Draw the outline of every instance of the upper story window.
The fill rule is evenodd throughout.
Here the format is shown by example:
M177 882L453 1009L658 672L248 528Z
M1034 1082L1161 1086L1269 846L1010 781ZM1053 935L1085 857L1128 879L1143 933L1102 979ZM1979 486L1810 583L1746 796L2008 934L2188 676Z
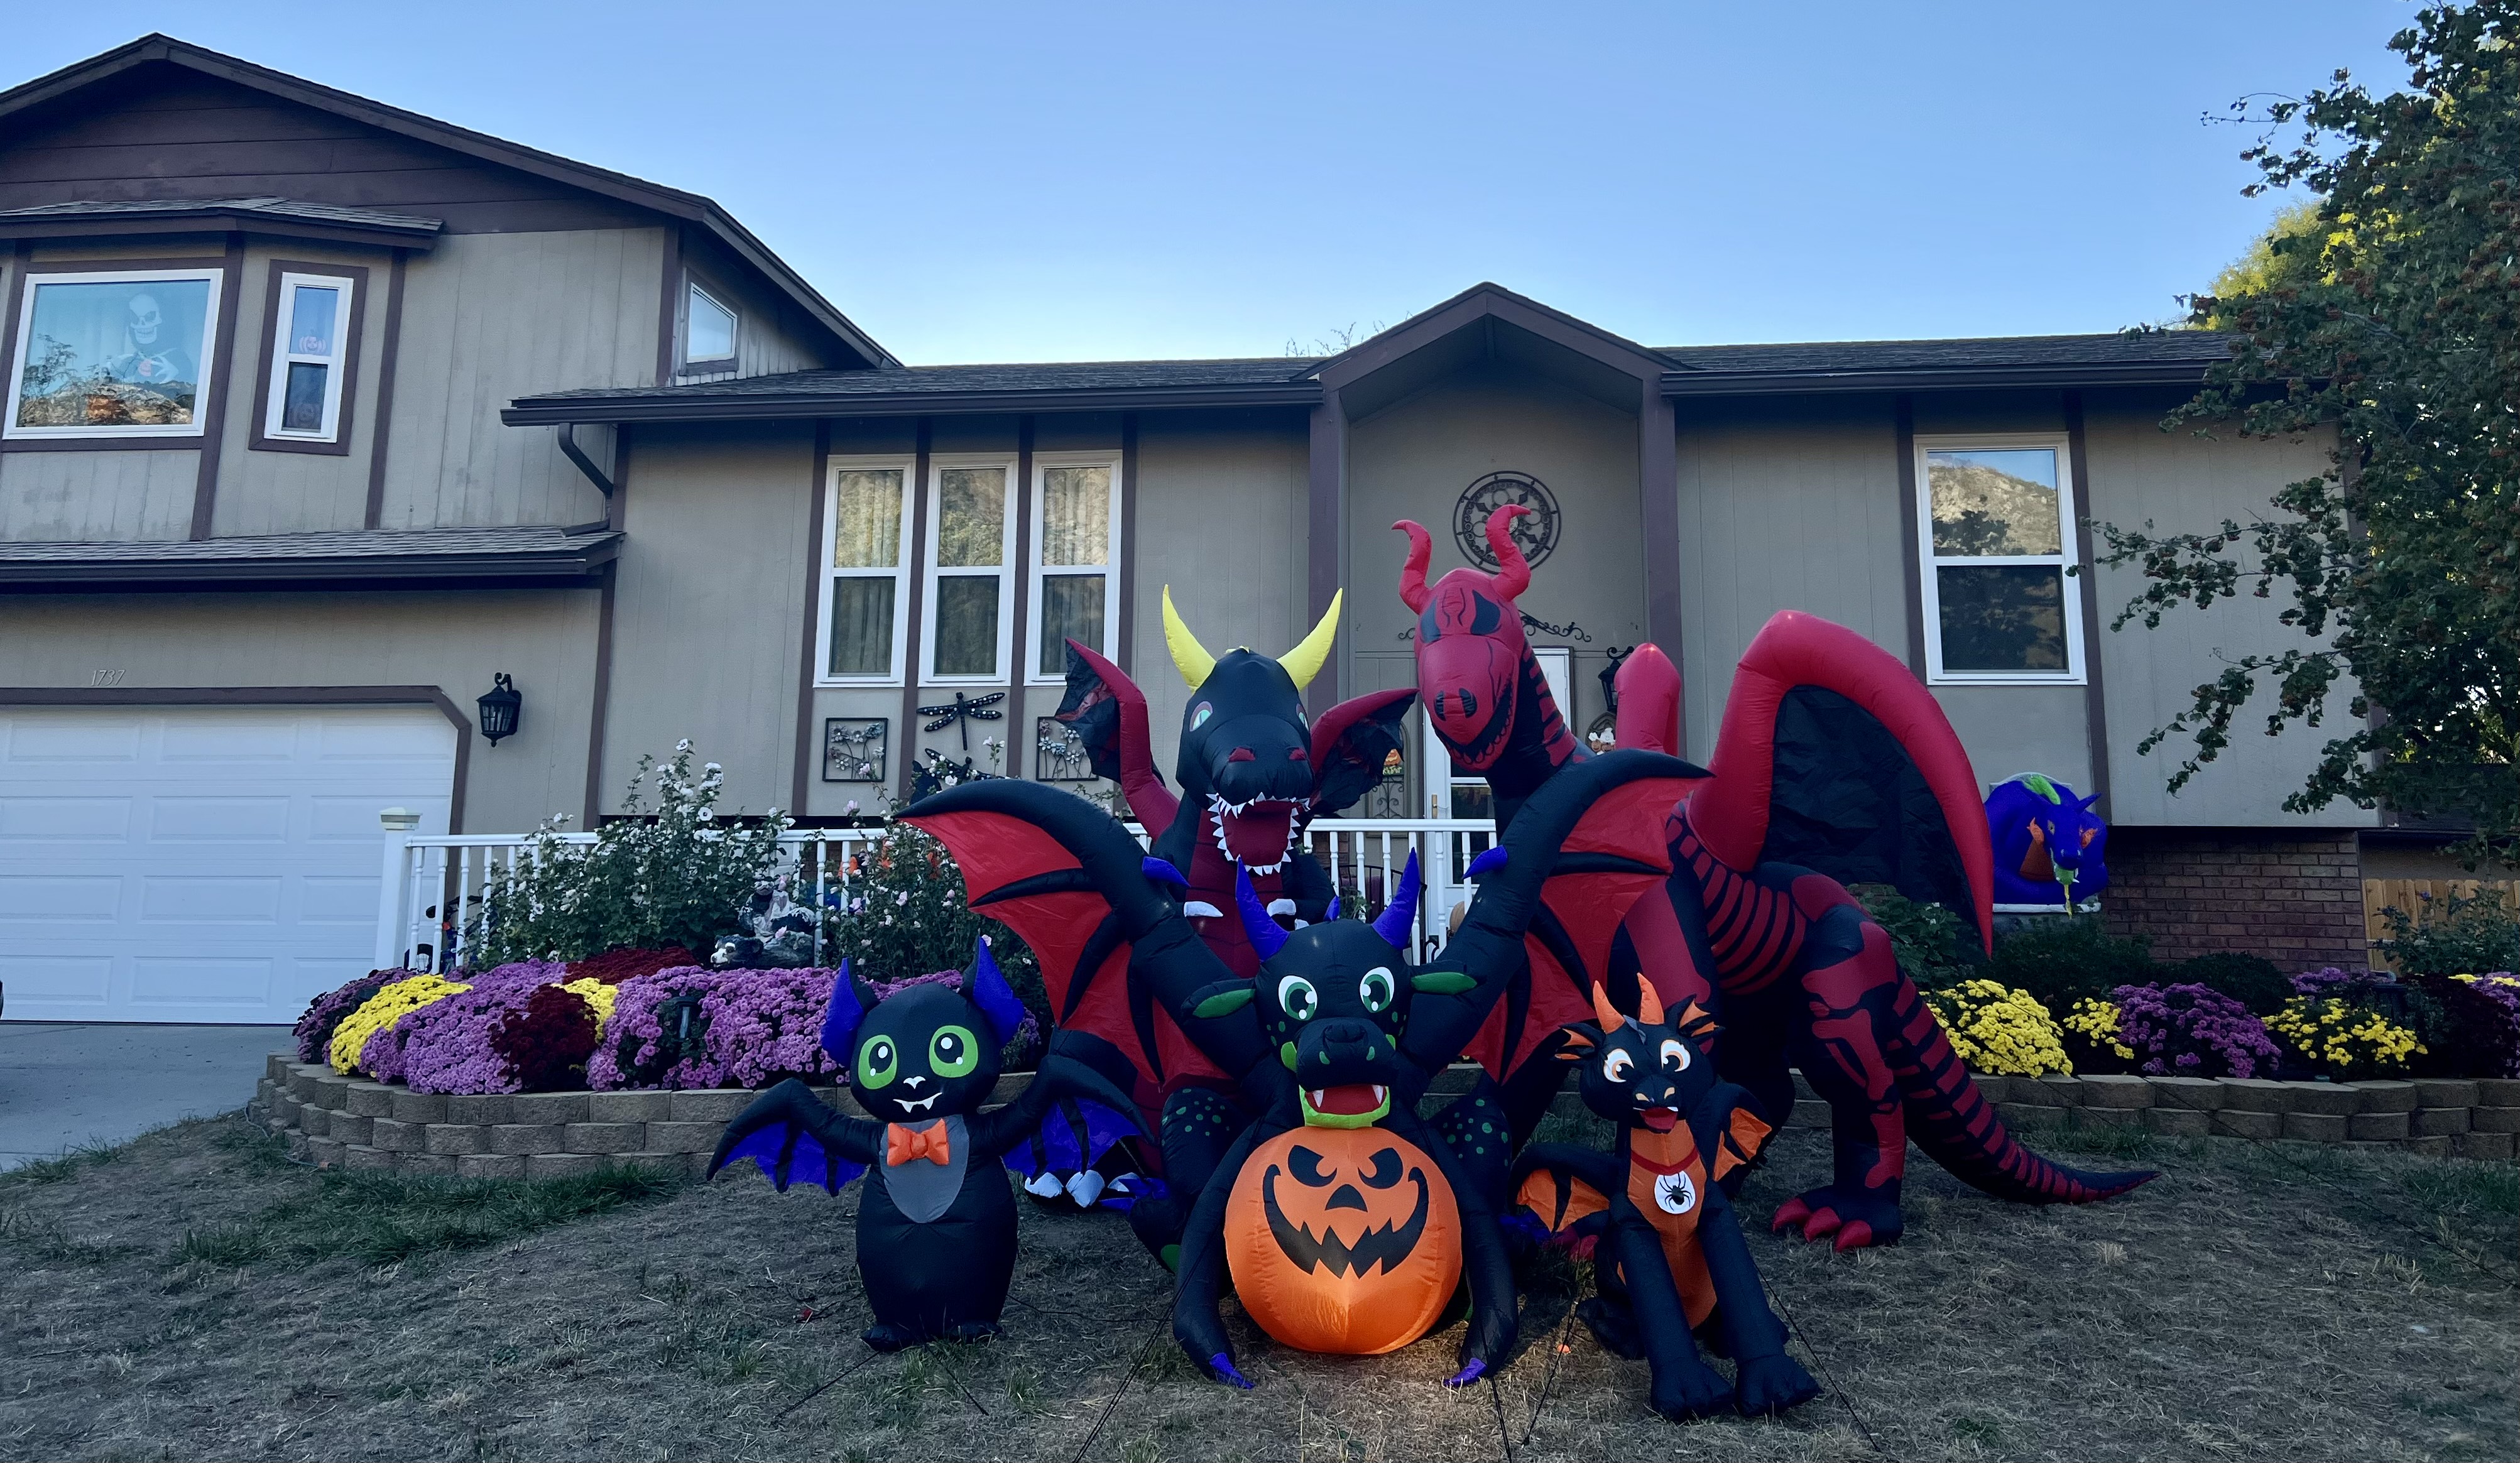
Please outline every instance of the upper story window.
M223 278L217 269L38 274L28 274L15 338L17 371L10 384L5 432L11 438L198 436L203 430L202 403L213 370L209 357Z
M687 284L684 359L686 368L731 365L737 355L738 313L695 281Z
M931 471L925 627L926 680L937 683L1006 681L1010 647L1009 585L1014 504L1012 462L992 461L932 464Z
M338 439L354 282L346 278L285 272L280 277L263 432L269 438L330 443Z
M1038 548L1030 571L1034 654L1029 676L1036 684L1062 681L1065 674L1065 642L1071 638L1106 656L1115 655L1118 601L1115 551L1120 539L1118 479L1120 464L1114 458L1036 459L1033 491L1033 536Z
M905 506L914 464L908 460L838 460L831 465L826 510L828 530L822 611L821 682L833 685L901 683L906 622L902 609L909 518Z
M2082 684L2086 679L2080 598L2068 584L2067 566L2075 561L2075 506L2066 442L2053 436L1993 435L1918 438L1918 512L1928 680L1943 684Z

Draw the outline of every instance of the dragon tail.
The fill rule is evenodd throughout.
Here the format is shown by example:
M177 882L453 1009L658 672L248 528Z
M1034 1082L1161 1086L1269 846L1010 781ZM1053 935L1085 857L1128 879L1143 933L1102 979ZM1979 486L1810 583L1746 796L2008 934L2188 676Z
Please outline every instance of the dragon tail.
M1895 1005L1902 1049L1893 1069L1902 1091L1910 1137L1944 1169L1981 1192L2011 1202L2035 1204L2093 1202L2123 1193L2158 1176L2155 1171L2093 1173L2069 1168L2033 1152L2014 1138L1971 1080L1939 1021L1911 982L1902 977Z

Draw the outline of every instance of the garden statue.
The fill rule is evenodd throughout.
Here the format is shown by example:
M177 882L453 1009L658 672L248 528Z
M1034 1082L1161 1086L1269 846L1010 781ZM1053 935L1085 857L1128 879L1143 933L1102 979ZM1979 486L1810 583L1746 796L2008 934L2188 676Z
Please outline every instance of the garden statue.
M1721 1181L1753 1159L1771 1128L1750 1110L1748 1092L1718 1078L1710 1046L1718 1027L1694 1001L1668 1019L1650 982L1639 982L1636 1011L1620 1012L1600 985L1592 991L1596 1021L1571 1027L1558 1058L1578 1065L1585 1106L1613 1125L1617 1135L1610 1153L1554 1143L1532 1143L1514 1165L1516 1199L1508 1224L1535 1224L1563 1241L1590 1242L1598 1293L1576 1310L1606 1351L1649 1362L1652 1410L1679 1421L1735 1407L1750 1416L1778 1412L1818 1396L1818 1385L1785 1352L1785 1332L1771 1308ZM1698 1356L1691 1330L1717 1338L1738 1378L1731 1384Z
M1693 999L1727 1022L1718 1070L1747 1088L1767 1118L1781 1124L1794 1102L1789 1068L1797 1065L1833 1111L1833 1181L1785 1201L1771 1221L1846 1249L1895 1241L1903 1230L1899 1199L1910 1138L1962 1181L2014 1202L2089 1202L2142 1183L2149 1173L2085 1174L2055 1165L2018 1145L1978 1092L1918 992L1896 966L1888 937L1846 890L1852 882L1889 883L1910 899L1946 904L1992 942L1991 853L1973 771L1938 703L1903 663L1859 634L1792 610L1775 615L1746 648L1732 679L1708 776L1669 809L1666 899L1636 901L1619 932L1617 975L1649 979L1667 1009ZM1516 600L1532 572L1507 528L1520 506L1491 514L1486 532L1501 567L1492 575L1464 566L1427 584L1431 537L1413 521L1399 596L1420 617L1416 637L1418 690L1456 765L1487 776L1508 829L1522 804L1589 756L1567 732L1521 629ZM1506 1001L1470 1050L1503 1085L1516 1139L1527 1137L1556 1086L1556 1064L1540 1060L1586 1012L1588 998L1535 974L1521 1009ZM1675 752L1681 747L1679 673L1657 647L1633 650L1618 675L1617 747Z
M1662 882L1660 817L1694 769L1672 758L1622 750L1552 781L1467 872L1479 885L1465 919L1431 967L1409 963L1419 885L1413 860L1390 905L1372 924L1335 915L1283 931L1245 876L1238 876L1234 914L1258 960L1253 973L1234 971L1189 924L1183 878L1106 816L1064 792L1012 780L968 784L912 806L903 817L946 842L965 873L973 909L1010 923L1039 956L1061 1040L1118 1038L1152 1021L1140 1000L1168 1015L1230 1084L1247 1120L1220 1106L1177 1115L1221 1148L1180 1237L1174 1332L1191 1358L1220 1381L1245 1387L1217 1308L1229 1273L1245 1311L1280 1342L1311 1350L1361 1354L1396 1349L1426 1333L1465 1276L1471 1310L1453 1384L1463 1385L1503 1362L1514 1339L1512 1281L1497 1219L1510 1154L1495 1085L1485 1081L1429 1122L1418 1102L1524 969L1552 984L1594 979L1626 905Z
M1999 904L2047 905L2069 909L2099 894L2109 883L2104 858L2107 828L2092 809L2099 795L2079 799L2069 785L2036 773L2023 773L1996 784L1984 802L1993 850L1994 900Z
M833 1192L870 1169L877 1171L861 1198L857 1223L858 1267L876 1319L863 1338L880 1352L933 1340L975 1341L998 1331L1016 1254L1015 1211L1002 1159L1022 1168L1026 1142L1064 1098L1097 1117L1095 1141L1106 1145L1127 1130L1128 1098L1088 1067L1050 1051L1015 1102L982 1113L1000 1074L1000 1052L1026 1015L982 941L963 993L940 983L919 984L880 1000L844 966L834 981L820 1043L848 1074L851 1092L875 1120L838 1115L803 1083L790 1078L764 1094L729 1124L709 1166L710 1176L738 1158L752 1158L782 1191L801 1177Z

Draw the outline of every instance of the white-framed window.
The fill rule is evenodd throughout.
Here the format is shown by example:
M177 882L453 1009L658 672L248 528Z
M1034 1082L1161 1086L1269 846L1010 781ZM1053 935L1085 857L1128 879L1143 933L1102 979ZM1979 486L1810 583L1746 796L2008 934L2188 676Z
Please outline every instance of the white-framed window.
M2085 684L2086 668L2079 587L2066 571L2076 560L2076 508L2067 440L2063 435L1994 433L1920 437L1915 440L1918 536L1928 681L1935 684Z
M829 466L816 683L828 686L901 685L908 627L905 601L911 517L907 503L915 466L910 458L833 458Z
M687 281L684 360L687 367L733 363L738 353L739 314L733 306L724 302L697 281Z
M1065 641L1071 638L1106 656L1116 656L1119 611L1120 459L1112 454L1050 454L1035 457L1031 489L1031 536L1034 546L1027 598L1031 606L1027 681L1037 685L1061 683L1065 676Z
M217 268L28 274L14 338L16 370L8 387L5 434L11 438L197 436L202 432L223 275Z
M1015 462L1010 458L931 459L928 491L923 634L923 682L937 685L1007 683L1012 643L1011 604L1012 544L1015 510Z
M284 272L281 277L263 432L265 437L319 442L335 442L338 430L353 296L353 281L344 277Z

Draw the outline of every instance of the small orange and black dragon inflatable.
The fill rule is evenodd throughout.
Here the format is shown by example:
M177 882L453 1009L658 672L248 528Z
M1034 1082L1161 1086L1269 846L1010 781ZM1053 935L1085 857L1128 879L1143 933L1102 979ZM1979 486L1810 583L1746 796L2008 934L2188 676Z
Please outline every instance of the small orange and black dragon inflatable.
M1527 1146L1512 1171L1516 1197L1506 1222L1523 1228L1535 1223L1560 1242L1592 1253L1598 1293L1576 1311L1607 1351L1649 1362L1652 1410L1678 1421L1735 1408L1750 1416L1779 1412L1818 1396L1818 1384L1785 1351L1785 1331L1770 1308L1721 1179L1752 1159L1771 1129L1749 1109L1747 1089L1720 1081L1706 1045L1719 1028L1693 1000L1668 1019L1651 982L1640 982L1637 1013L1620 1013L1598 983L1591 991L1597 1021L1568 1026L1560 1058L1577 1064L1587 1108L1616 1125L1616 1145L1610 1153L1549 1142ZM1737 1379L1730 1384L1698 1354L1692 1332L1733 1358Z

